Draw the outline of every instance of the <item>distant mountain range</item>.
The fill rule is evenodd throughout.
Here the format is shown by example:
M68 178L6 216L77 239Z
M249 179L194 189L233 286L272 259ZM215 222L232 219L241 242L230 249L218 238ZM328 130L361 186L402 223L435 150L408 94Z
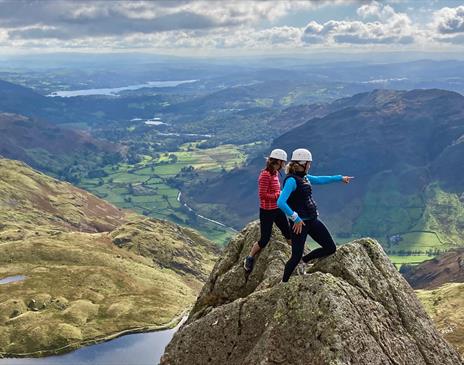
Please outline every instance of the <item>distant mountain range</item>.
M462 162L464 158L464 97L458 93L435 89L431 90L396 91L378 90L339 100L327 106L313 107L297 107L285 111L285 126L290 125L293 118L296 126L273 141L271 148L283 148L290 154L293 149L300 147L310 148L314 159L311 173L316 175L345 174L357 177L352 184L314 187L314 195L320 207L321 216L341 238L362 235L375 236L388 243L390 236L400 235L398 240L393 239L391 251L415 251L415 243L421 242L422 251L444 248L448 245L464 244L464 171ZM217 218L239 227L257 215L257 176L264 163L263 157L256 157L245 167L224 175L219 179L208 182L208 189L192 189L188 195L192 201L204 204L221 204L225 209L218 209ZM301 110L311 117L313 112L321 116L302 122Z
M90 173L98 178L102 166L117 161L120 148L73 132L53 128L50 124L79 121L92 126L92 133L102 137L109 135L115 142L128 135L128 129L132 128L127 118L153 115L155 110L167 109L167 114L181 114L184 107L191 111L169 122L173 128L208 131L216 135L204 144L222 142L243 143L282 134L273 141L271 148L278 147L291 151L298 147L308 147L314 154L313 174L348 174L357 177L351 186L323 186L314 190L322 214L339 238L347 239L355 236L368 234L385 243L392 242L391 252L410 253L417 251L415 243L420 242L420 251L428 253L462 243L464 222L463 187L464 171L461 167L464 154L464 97L458 93L436 89L404 91L380 90L359 94L332 102L295 106L285 109L265 109L267 103L279 103L292 88L283 83L284 93L278 93L277 80L267 82L229 88L206 95L204 91L193 97L166 95L134 95L125 97L122 104L115 98L72 98L65 100L47 98L26 88L5 82L0 82L0 111L24 115L33 119L11 122L15 117L5 113L0 119L3 137L0 143L0 153L7 157L20 159L55 176L75 183ZM194 208L210 216L212 206L217 219L238 228L257 215L256 178L263 165L263 155L251 160L245 167L217 178L209 178L206 190L203 184L186 187L184 196ZM198 121L191 118L211 109L218 112ZM235 110L232 114L222 113L223 110ZM167 99L174 103L163 107ZM115 123L115 117L125 121ZM218 124L227 125L225 129Z

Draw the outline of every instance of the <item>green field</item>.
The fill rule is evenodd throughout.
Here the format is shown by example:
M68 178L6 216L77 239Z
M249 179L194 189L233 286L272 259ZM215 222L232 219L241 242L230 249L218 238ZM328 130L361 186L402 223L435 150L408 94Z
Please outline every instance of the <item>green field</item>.
M407 263L414 264L447 251L451 248L464 245L462 227L464 223L464 207L459 194L444 191L438 183L431 183L422 191L407 193L400 188L399 182L396 177L388 175L380 175L372 179L367 193L363 199L359 215L354 220L353 230L358 234L371 236L381 242L386 252L396 260L401 257L400 261L393 261L398 264ZM343 238L341 240L349 240L353 238ZM349 231L349 227L343 229Z
M430 260L434 258L434 256L424 255L413 255L403 256L389 255L389 257L392 262L396 267L399 270L403 264L417 265L425 261Z
M430 250L439 249L446 249L447 245L443 243L440 239L439 235L435 232L429 232L424 231L420 232L409 232L401 235L402 241L390 247L396 251L418 251L422 252Z
M410 232L400 235L403 240L396 244L387 244L387 238L371 237L378 241L384 248L393 264L399 269L404 264L408 264L415 265L434 258L438 253L448 250L449 246L442 244L438 235L434 232ZM358 237L335 237L336 245L342 245L356 239ZM317 248L317 244L311 241L310 245L311 249ZM396 253L401 252L401 254Z
M208 171L213 172L228 171L244 163L246 156L240 146L226 145L208 149L198 149L195 143L180 146L179 151L161 154L157 159L150 156L144 156L141 162L131 165L123 162L116 165L106 166L103 170L106 176L98 178L87 178L82 180L79 186L89 191L119 207L133 210L141 214L167 220L194 227L215 242L223 243L232 235L232 231L195 216L177 200L180 192L176 187L169 184L169 179L180 173L183 168L193 167L193 171Z

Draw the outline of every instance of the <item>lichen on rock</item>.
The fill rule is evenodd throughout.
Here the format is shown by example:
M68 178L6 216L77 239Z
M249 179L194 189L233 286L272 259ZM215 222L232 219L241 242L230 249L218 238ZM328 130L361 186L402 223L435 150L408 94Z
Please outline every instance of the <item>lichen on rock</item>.
M292 277L288 283L281 283L282 268L289 255L289 247L279 235L275 235L266 249L262 251L257 260L255 270L247 277L242 267L242 261L257 238L259 227L253 222L231 241L216 264L196 303L188 320L175 335L161 359L161 365L229 364L309 364L313 365L352 364L422 364L426 365L445 364L462 364L462 360L454 348L440 335L411 288L397 271L377 242L369 238L356 240L339 248L335 254L314 263L305 276Z

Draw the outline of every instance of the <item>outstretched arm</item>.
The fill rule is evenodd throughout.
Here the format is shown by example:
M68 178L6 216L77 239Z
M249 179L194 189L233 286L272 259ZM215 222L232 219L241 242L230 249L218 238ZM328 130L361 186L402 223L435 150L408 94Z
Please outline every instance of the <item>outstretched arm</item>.
M288 204L287 201L290 195L296 188L296 182L294 178L288 178L285 183L284 187L277 201L278 207L291 219L296 223L301 222L301 218L299 218L298 214L291 209Z
M324 176L319 176L309 175L308 173L307 177L311 184L316 185L328 184L330 183L343 181L343 177L342 175Z

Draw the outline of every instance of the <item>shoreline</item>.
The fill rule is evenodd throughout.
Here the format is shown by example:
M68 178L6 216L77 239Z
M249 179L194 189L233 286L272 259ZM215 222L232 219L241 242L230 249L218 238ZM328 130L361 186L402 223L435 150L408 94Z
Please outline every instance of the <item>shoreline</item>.
M189 306L179 315L175 317L168 323L161 325L151 325L131 328L104 336L72 343L66 345L55 349L43 350L25 353L0 353L0 361L4 359L10 359L14 358L18 359L23 358L41 358L60 355L74 351L84 347L104 343L127 335L153 332L171 329L175 328L188 314L193 307Z

